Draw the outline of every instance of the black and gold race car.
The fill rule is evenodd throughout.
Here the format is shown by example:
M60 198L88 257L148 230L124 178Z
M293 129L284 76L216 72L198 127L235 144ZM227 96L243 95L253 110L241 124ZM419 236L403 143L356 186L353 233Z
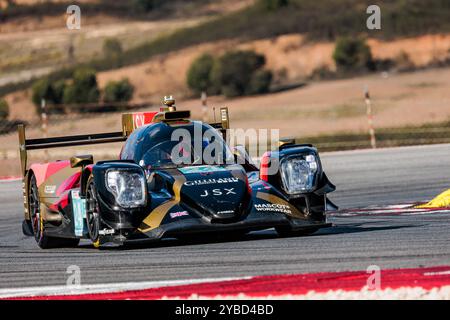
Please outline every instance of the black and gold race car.
M243 147L237 147L232 150L224 141L229 128L228 109L221 108L221 122L209 124L190 120L190 111L176 111L173 98L167 98L161 111L124 114L122 118L122 132L36 139L26 139L24 126L19 126L20 151L23 174L23 183L25 218L22 226L24 234L34 237L41 248L76 246L81 239L90 239L95 246L118 244L129 244L166 238L184 238L199 235L211 235L244 234L252 231L273 228L281 235L305 235L331 225L326 220L326 210L332 205L326 194L336 189L324 173L317 150L310 145L300 145L285 140L276 150L264 153L259 169L251 160ZM27 166L27 153L31 150L91 144L119 142L125 143L117 160L93 162L92 155L75 156L68 160Z

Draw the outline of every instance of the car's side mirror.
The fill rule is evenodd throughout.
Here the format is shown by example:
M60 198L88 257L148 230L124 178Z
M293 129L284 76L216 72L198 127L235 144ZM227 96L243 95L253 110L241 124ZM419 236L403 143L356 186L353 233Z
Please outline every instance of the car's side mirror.
M81 155L79 156L75 156L70 158L70 164L72 168L83 167L87 166L88 165L93 164L93 156L91 155Z

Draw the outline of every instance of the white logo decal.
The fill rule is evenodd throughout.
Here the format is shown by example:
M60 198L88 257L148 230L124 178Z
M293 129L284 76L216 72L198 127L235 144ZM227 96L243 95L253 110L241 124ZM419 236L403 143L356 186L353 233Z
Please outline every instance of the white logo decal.
M135 115L134 120L135 124L134 122L136 128L139 128L145 125L145 116L141 114L142 115Z
M49 185L45 186L44 192L48 194L50 194L55 193L56 189L56 185Z
M213 196L220 196L225 195L236 194L236 192L234 190L234 188L228 188L230 189L225 188L223 189L215 189L211 190ZM204 194L199 195L202 197L206 197L210 195L209 191L205 189Z
M257 211L264 212L281 212L287 214L292 214L292 211L288 205L278 204L255 204L255 206L254 206Z
M236 183L240 180L237 178L234 177L230 178L225 178L213 179L215 178L199 180L187 181L183 185L190 186L206 185L213 184L234 183Z
M223 211L219 211L216 213L221 214L231 214L235 212L232 210L225 210Z
M185 216L188 216L189 215L187 211L182 211L178 212L174 212L170 213L170 217L173 219L174 218Z

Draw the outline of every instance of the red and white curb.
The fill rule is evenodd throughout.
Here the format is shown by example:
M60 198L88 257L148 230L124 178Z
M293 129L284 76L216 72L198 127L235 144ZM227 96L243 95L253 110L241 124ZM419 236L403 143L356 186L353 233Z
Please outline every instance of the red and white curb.
M4 289L0 289L0 299L19 298L17 297L29 298L42 296L50 297L67 296L77 296L95 294L103 294L142 290L156 288L174 287L188 285L198 284L208 282L206 283L224 282L234 280L250 279L252 277L245 277L241 278L221 278L199 279L182 280L162 281L127 282L119 283L95 284L81 285L65 286L67 285L57 286L31 287Z
M77 288L63 287L49 287L0 290L0 299L66 300L100 300L109 299L113 300L136 299L154 300L159 299L445 299L450 300L450 266L442 266L426 268L380 270L379 289L369 289L368 281L371 274L364 271L334 272L286 275L274 275L240 278L191 280L177 281L90 285L81 286Z

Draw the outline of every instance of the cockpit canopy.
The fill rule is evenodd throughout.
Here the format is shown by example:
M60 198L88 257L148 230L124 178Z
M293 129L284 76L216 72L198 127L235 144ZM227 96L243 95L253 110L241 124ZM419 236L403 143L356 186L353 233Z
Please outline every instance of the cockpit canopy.
M218 131L209 125L198 121L187 121L183 123L173 123L159 122L142 127L134 131L127 140L121 154L121 160L131 160L145 168L172 167L177 167L189 165L218 165L233 162L233 155L230 149Z

